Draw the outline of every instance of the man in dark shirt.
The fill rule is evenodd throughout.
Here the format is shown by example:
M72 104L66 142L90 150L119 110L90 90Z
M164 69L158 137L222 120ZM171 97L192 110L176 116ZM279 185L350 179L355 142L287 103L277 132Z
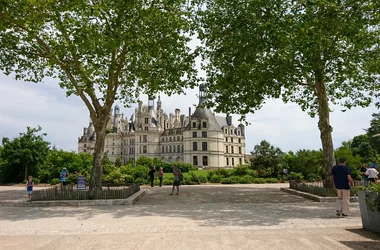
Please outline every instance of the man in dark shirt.
M346 165L346 161L343 157L339 159L339 164L333 167L332 172L333 179L334 185L337 191L338 198L336 201L336 211L338 216L341 216L346 217L348 214L349 209L350 191L350 185L353 186L354 184L352 179L350 170Z
M360 170L360 173L362 177L364 184L365 187L367 187L369 182L367 175L365 174L367 170L367 166L365 162L363 162Z
M155 167L152 166L148 173L148 174L150 178L151 187L155 186L154 185L154 175L156 171L155 172Z

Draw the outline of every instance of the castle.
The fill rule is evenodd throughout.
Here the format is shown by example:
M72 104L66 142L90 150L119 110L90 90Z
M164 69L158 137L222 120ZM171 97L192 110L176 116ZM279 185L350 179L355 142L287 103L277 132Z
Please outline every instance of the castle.
M189 163L195 166L207 168L231 168L245 162L245 127L242 123L236 127L232 124L232 116L222 117L216 115L209 110L200 106L204 101L204 85L200 85L199 90L199 103L193 114L190 107L188 115L181 114L179 108L168 115L163 112L162 103L159 96L155 108L153 99L149 98L147 107L140 100L134 114L128 119L120 112L120 108L115 105L113 115L111 112L107 127L108 133L105 140L105 151L113 162L119 157L124 164L130 161L134 161L142 156L161 159L167 162L182 162ZM96 137L93 125L90 121L88 128L84 128L82 136L78 138L78 152L93 153Z

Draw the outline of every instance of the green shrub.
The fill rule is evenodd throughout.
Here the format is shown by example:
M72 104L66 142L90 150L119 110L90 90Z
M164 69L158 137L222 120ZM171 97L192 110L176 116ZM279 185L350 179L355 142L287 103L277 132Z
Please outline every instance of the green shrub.
M219 182L222 184L232 184L231 179L232 178L224 178Z
M221 181L223 178L222 176L218 175L212 175L212 176L209 180L209 182L214 183L221 183Z
M273 177L274 171L274 169L272 168L262 168L264 169L260 169L258 172L258 177L263 178L268 178Z
M249 172L249 176L250 174L253 178L257 178L258 176L258 172L256 170L252 170Z
M248 166L244 165L241 165L237 166L237 167L233 169L232 175L237 176L244 176L249 174L249 170Z
M124 175L124 183L129 184L134 183L134 178L130 175Z
M225 178L231 176L233 170L229 170L221 168L216 170L215 171L216 174L221 176Z
M173 180L169 179L163 179L163 183L162 181L163 185L173 185Z
M266 178L265 181L267 183L276 183L279 181L275 178Z
M207 178L204 176L198 176L199 182L202 183L207 183Z
M120 173L128 175L133 175L133 174L135 170L135 169L132 165L128 164L127 165L121 166L120 169Z
M239 182L241 184L248 184L253 183L253 179L255 178L250 175L244 175L246 176L241 176Z
M266 180L263 178L254 178L252 182L252 183L257 184L262 184L266 183Z
M36 185L40 183L40 179L38 178L33 177L33 181L35 185Z
M53 178L50 183L51 185L55 185L60 184L60 179L58 178Z
M220 183L223 184L236 184L240 183L240 179L241 181L240 177L236 176L229 176L231 177L223 178Z
M288 180L294 180L300 182L304 180L304 175L303 177L302 173L300 173L290 172L288 176Z

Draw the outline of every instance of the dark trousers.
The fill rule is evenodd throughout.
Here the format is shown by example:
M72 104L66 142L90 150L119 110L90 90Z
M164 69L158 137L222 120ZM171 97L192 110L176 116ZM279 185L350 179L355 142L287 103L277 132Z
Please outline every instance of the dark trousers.
M159 185L161 188L162 184L163 177L159 177Z
M154 177L150 177L151 188L152 186L153 188Z

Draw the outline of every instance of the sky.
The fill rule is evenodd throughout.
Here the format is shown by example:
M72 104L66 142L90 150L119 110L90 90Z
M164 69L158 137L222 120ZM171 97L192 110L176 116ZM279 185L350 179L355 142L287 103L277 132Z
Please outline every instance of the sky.
M60 149L71 151L77 151L77 138L83 134L83 127L89 126L89 114L85 106L79 97L75 96L66 97L65 90L61 89L55 80L50 79L38 84L15 80L12 76L7 76L0 72L0 138L4 137L13 138L26 131L26 127L34 127L41 126L43 132L47 133L46 140ZM304 149L320 149L321 145L316 118L311 118L295 104L285 104L280 100L268 100L261 110L247 116L247 120L252 124L246 127L246 153L251 152L254 146L264 139L284 151ZM364 129L368 128L372 113L380 111L372 106L367 108L354 108L343 113L338 106L331 115L331 124L334 129L333 134L334 148L339 147L343 141L351 140L354 136L364 133ZM185 96L176 95L169 97L165 95L161 95L164 110L168 113L173 112L177 107L182 113L187 115L189 106L194 111L194 105L198 103L197 95L198 89L188 89ZM119 104L122 113L127 116L131 116L136 105L128 109ZM234 125L238 125L238 115L233 115ZM141 96L142 101L147 105L147 96Z

